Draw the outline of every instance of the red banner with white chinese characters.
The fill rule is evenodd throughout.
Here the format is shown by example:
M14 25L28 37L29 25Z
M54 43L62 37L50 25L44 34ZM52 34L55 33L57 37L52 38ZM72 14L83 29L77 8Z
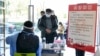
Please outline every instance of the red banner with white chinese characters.
M86 51L88 51L94 53L95 51L95 47L96 33L96 28L97 14L97 4L84 4L86 3L83 4L69 5L68 20L68 36L67 43L68 47L70 47L80 49Z

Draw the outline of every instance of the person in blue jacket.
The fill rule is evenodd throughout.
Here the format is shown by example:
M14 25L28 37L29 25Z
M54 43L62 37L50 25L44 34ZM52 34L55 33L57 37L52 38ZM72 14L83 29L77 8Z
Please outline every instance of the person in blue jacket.
M6 43L10 45L10 56L14 56L14 54L16 51L16 43L18 35L20 32L13 34L12 35L7 37L6 39ZM31 21L27 21L24 23L24 29L22 30L28 31L33 30L33 23ZM37 54L37 56L41 56L41 48L42 50L41 46L40 48L41 44L39 41L39 46L36 52ZM27 26L32 25L32 27L31 28ZM26 26L25 24L26 22L27 24ZM38 39L39 39L39 38L38 37Z

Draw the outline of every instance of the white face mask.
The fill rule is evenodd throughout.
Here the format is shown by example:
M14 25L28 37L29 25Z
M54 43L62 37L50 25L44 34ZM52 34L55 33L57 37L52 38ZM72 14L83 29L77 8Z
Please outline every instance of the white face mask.
M52 15L46 14L46 17L50 17Z

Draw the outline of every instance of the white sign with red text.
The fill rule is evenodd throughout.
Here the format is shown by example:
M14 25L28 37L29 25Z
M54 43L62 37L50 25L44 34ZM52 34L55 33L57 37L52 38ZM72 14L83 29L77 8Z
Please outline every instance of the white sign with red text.
M96 27L97 13L97 4L79 4L75 5L69 5L68 21L68 36L67 45L70 47L79 49L91 52L95 52L95 45L96 31Z

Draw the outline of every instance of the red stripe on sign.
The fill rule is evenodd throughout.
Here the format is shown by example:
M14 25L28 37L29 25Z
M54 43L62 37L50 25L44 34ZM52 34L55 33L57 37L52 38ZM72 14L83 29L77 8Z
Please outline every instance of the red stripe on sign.
M69 5L69 11L93 11L97 10L97 4L79 4L75 5Z

